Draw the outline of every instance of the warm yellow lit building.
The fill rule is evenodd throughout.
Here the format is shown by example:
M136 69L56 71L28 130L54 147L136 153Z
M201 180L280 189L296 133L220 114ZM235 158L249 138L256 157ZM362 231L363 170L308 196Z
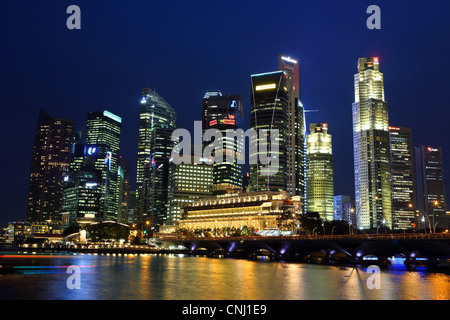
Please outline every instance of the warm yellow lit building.
M191 205L183 207L183 216L179 223L179 228L188 230L207 229L215 229L234 228L239 229L245 227L260 230L277 227L277 220L284 211L289 210L293 213L300 212L301 208L300 195L290 198L288 192L263 191L265 192L233 193L198 199Z

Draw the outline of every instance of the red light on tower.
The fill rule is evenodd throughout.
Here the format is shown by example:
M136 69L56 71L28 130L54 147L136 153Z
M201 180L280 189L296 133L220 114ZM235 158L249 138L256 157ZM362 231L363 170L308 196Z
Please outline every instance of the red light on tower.
M376 57L373 59L374 63L378 63L379 62L379 58L377 57Z
M427 148L430 153L432 150L432 149L433 148L429 147Z

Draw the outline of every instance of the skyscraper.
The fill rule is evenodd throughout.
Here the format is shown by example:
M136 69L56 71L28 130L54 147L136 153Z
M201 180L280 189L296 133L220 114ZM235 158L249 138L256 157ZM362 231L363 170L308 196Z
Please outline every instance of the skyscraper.
M354 76L354 83L355 101L352 106L353 124L354 163L355 183L355 198L357 225L358 229L367 229L376 228L382 224L392 229L392 197L390 157L388 105L385 101L383 75L379 69L379 59L375 57L360 58L358 62L358 72Z
M243 155L243 147L242 142L237 139L231 139L225 135L228 130L243 129L243 105L241 96L237 95L229 95L223 96L220 91L207 91L202 102L202 128L203 132L209 129L217 129L223 134L218 142L223 148L223 158L221 162L213 164L213 190L214 194L224 193L230 190L242 191L242 164L238 164L238 159L242 159ZM225 156L227 152L231 152L232 162L227 162ZM206 141L203 146L205 147L210 143Z
M164 182L167 186L168 161L174 144L171 141L171 134L176 127L176 114L173 108L158 94L149 88L142 88L142 93L140 114L139 129L138 154L137 159L136 195L139 206L139 222L148 221L152 214L153 223L157 223L156 217L158 214L162 220L165 214L163 211L167 212L167 207L154 209L159 211L159 213L153 212L153 206L160 200L166 203L167 195L167 187L165 190L149 188L164 188ZM159 192L166 193L161 195L155 194ZM159 167L165 165L164 169Z
M128 222L128 204L130 187L129 178L129 168L128 161L125 157L121 156L119 158L118 176L119 188L119 197L118 204L119 202L118 215L117 222L125 224L129 223Z
M121 127L122 119L116 115L106 110L101 112L89 112L86 127L86 145L90 145L95 146L97 154L97 158L95 162L95 169L102 171L103 202L102 202L101 219L117 221L119 202L118 161L119 161L120 145Z
M251 75L251 86L252 90L251 99L251 112L250 125L257 133L257 140L249 142L258 147L257 154L259 157L268 155L267 151L272 151L271 156L271 160L276 160L278 164L277 168L270 168L269 165L261 163L260 157L256 164L250 164L250 191L276 191L288 189L288 151L289 131L288 114L290 113L288 91L286 84L286 72L282 71L277 71L266 73ZM278 136L274 136L274 144L272 144L270 134L277 132ZM259 150L264 145L268 145L266 150ZM275 145L277 145L278 149L276 152Z
M97 162L101 157L99 150L96 146L79 143L73 143L72 150L69 174L64 177L62 200L62 213L68 217L64 223L64 229L79 220L96 220L101 218L102 214L104 194L104 190L102 174L101 170L96 169Z
M63 181L64 177L68 172L70 160L71 146L74 141L75 127L75 122L71 120L59 118L53 118L41 109L35 132L34 142L32 155L29 190L27 217L28 222L43 222L47 220L61 220L60 212L62 201L62 195Z
M351 210L352 212L352 204L350 196L344 195L337 195L335 196L334 197L334 220L340 220L352 223Z
M307 192L306 201L307 212L317 212L322 219L328 221L334 220L334 193L333 170L332 145L332 138L328 131L328 127L326 123L315 123L310 125L310 134L306 137L307 143L306 164L307 168L306 181L306 188Z
M186 163L176 164L170 161L169 168L169 183L168 187L169 191L168 198L168 211L167 224L172 225L177 224L181 217L183 205L190 205L196 200L202 197L212 196L213 184L213 172L214 168L212 164L213 159L195 159L193 155L190 163Z
M428 223L432 230L449 228L446 213L446 199L443 166L442 147L437 148L428 146L421 145L415 148L417 187L417 208L421 214L425 214L425 219L430 221Z
M300 195L303 201L305 196L305 157L304 153L305 137L305 129L304 109L299 97L299 72L298 59L293 58L279 53L278 58L278 69L285 72L286 76L287 102L287 121L288 125L287 138L287 190L291 196Z
M409 230L414 227L415 219L415 214L414 212L416 205L414 163L414 155L412 139L412 132L411 128L399 127L394 127L390 126L389 129L390 134L391 156L392 184L392 200L393 222L393 230Z
M171 136L174 129L172 128L154 128L151 133L151 154L150 152L151 161L149 168L149 174L148 185L144 186L144 188L148 188L147 209L148 207L148 212L141 212L143 220L150 222L150 227L157 231L158 231L160 226L166 224L168 212L168 191L169 169L169 161L171 157L172 150L175 146L175 142L171 141Z

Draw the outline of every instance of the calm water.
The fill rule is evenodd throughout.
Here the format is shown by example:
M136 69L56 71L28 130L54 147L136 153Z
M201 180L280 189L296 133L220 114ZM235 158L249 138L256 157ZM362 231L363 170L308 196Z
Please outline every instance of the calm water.
M76 254L70 255L34 255L25 257L10 253L0 253L0 264L17 266L10 272L0 273L0 299L122 299L185 300L248 300L359 299L405 300L410 299L450 299L450 273L432 273L424 267L409 272L402 264L391 265L387 270L380 270L381 289L368 289L366 284L369 276L365 268L342 267L256 260L256 261L183 256L179 255L129 255L125 256ZM78 265L81 271L81 289L68 289L66 283L69 276L65 271L69 265Z

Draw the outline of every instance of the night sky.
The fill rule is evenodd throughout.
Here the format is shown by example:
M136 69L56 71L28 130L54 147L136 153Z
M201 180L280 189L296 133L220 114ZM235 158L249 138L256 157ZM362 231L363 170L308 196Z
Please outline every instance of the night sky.
M131 179L134 186L136 170L138 127L141 86L153 88L172 105L178 114L177 126L191 130L194 120L201 120L201 101L205 91L219 89L226 93L242 95L245 106L246 125L249 126L250 96L250 74L277 70L277 56L280 52L300 59L300 97L307 109L319 109L317 113L307 113L307 125L312 122L327 122L333 143L335 194L354 195L352 129L353 76L357 71L358 57L377 56L384 76L391 125L413 127L414 143L443 147L447 186L450 185L450 144L448 132L450 77L450 1L366 1L362 0L302 1L199 0L187 1L112 1L50 0L28 1L6 0L0 4L0 69L1 143L0 226L4 227L8 221L24 220L26 215L31 155L35 128L40 107L53 116L75 119L79 130L84 126L88 112L107 109L123 118L121 153L130 160ZM368 30L366 8L373 3L381 7L381 30ZM73 3L81 8L81 30L67 30L67 7Z

